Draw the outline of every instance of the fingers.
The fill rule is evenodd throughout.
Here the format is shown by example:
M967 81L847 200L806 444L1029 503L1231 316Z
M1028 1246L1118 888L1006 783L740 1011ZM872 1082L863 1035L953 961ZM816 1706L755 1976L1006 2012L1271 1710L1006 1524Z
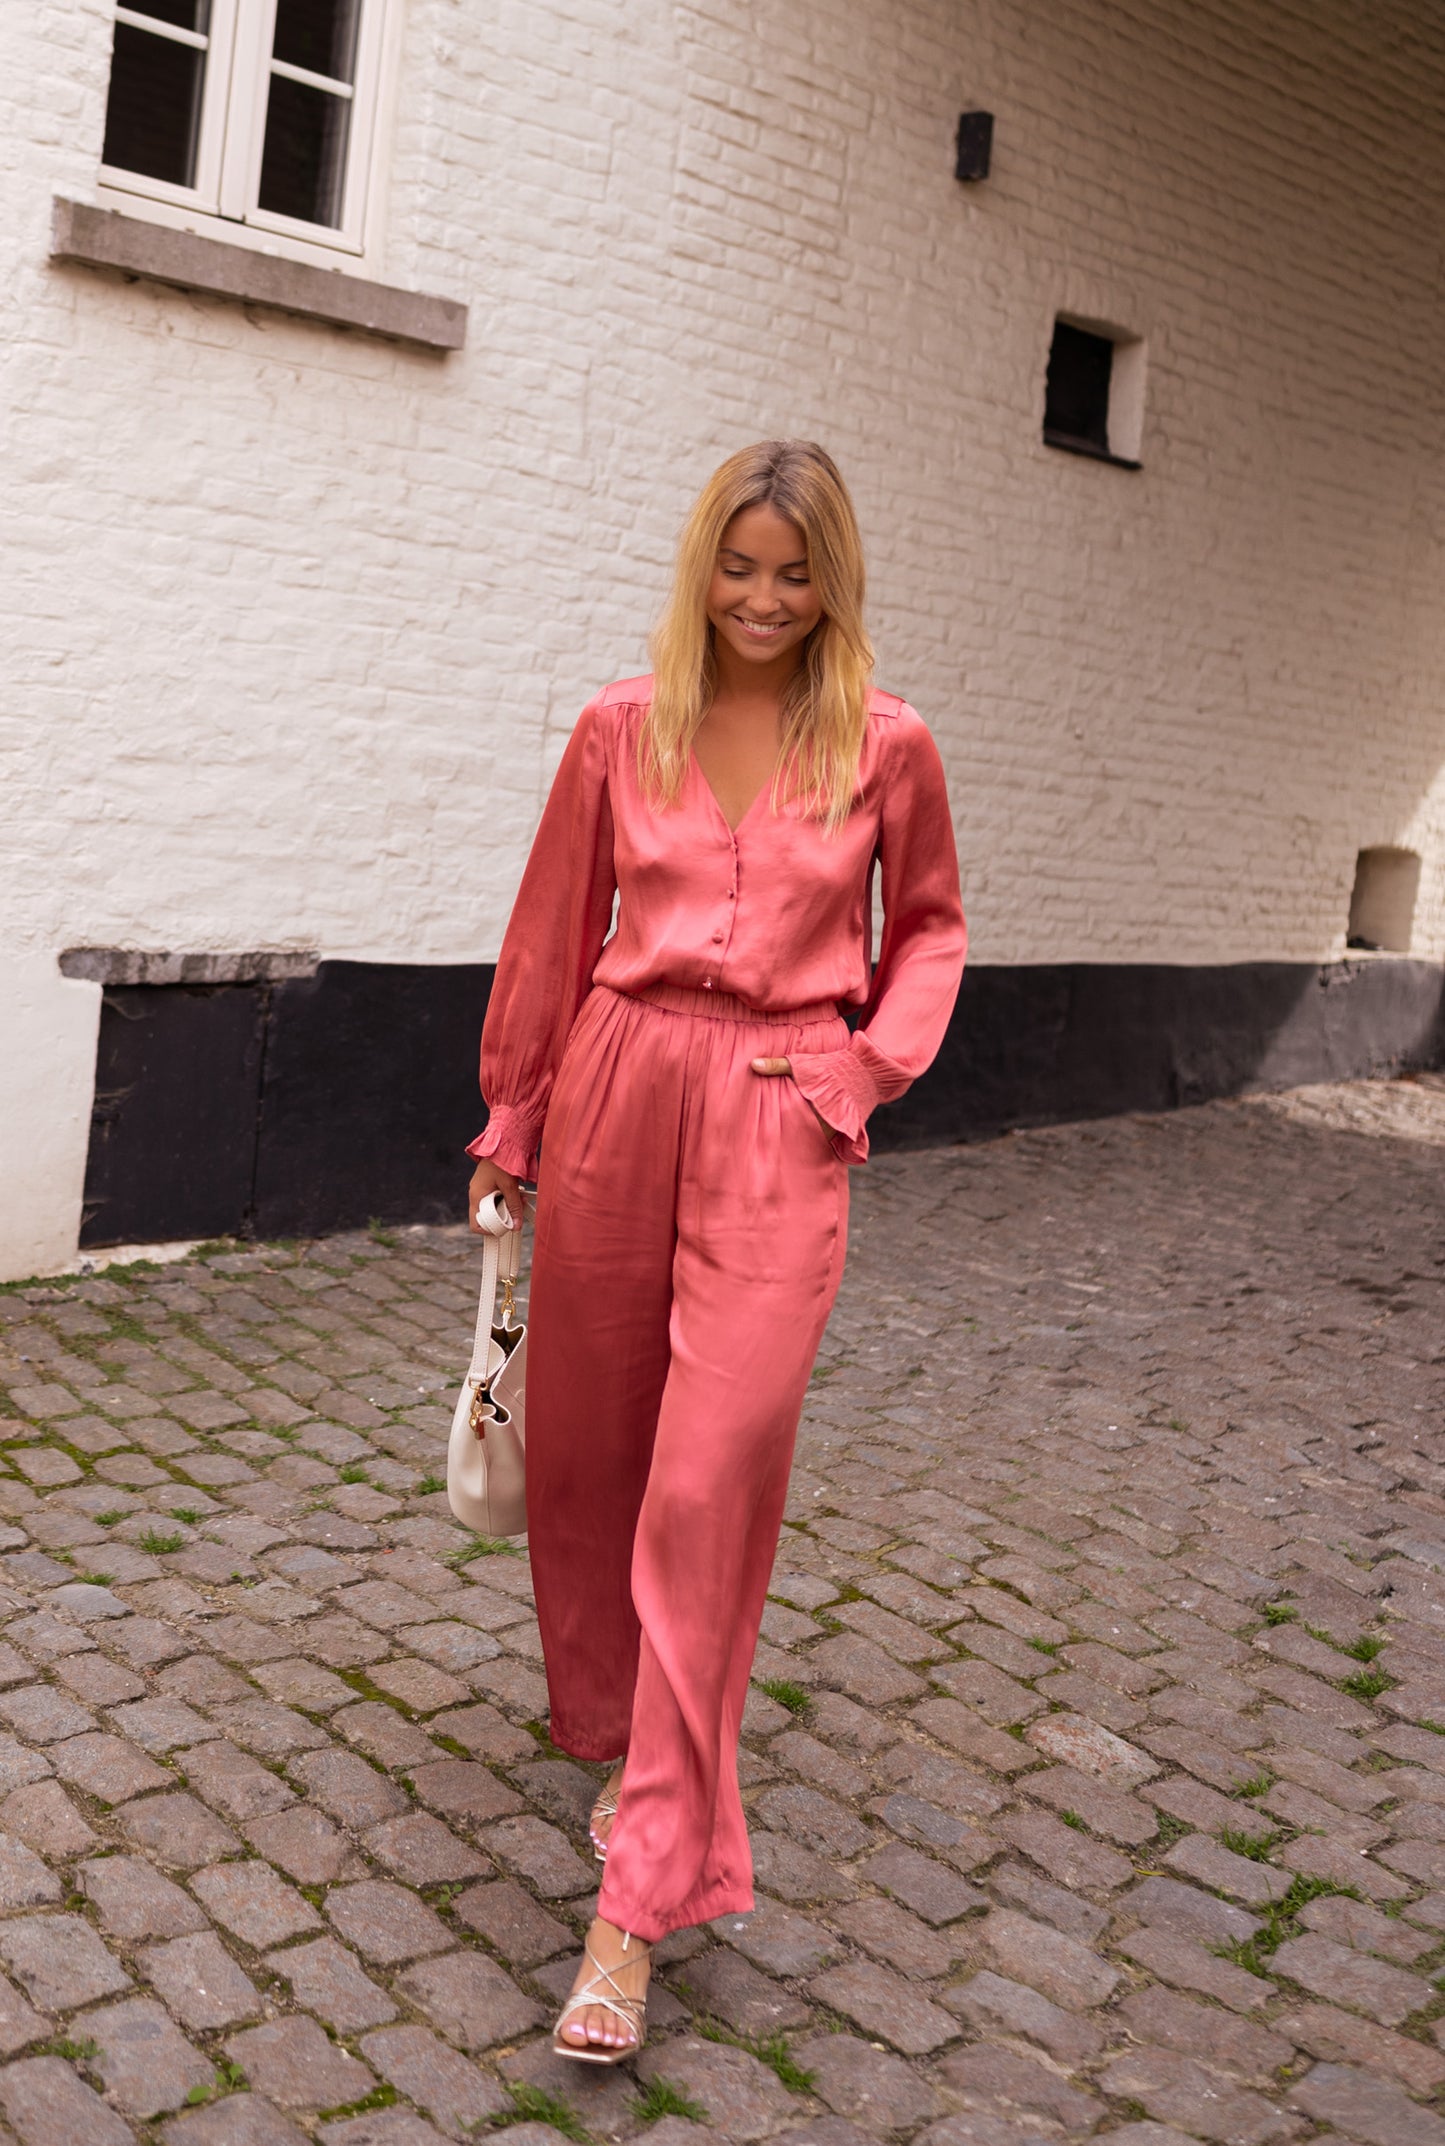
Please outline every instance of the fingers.
M495 1197L500 1197L506 1209L509 1227L520 1228L523 1224L526 1212L526 1197L520 1181L488 1161L482 1161L474 1173L468 1189L468 1225L471 1234L485 1235L478 1222L478 1210Z
M789 1077L792 1071L790 1059L785 1057L778 1058L758 1057L751 1061L752 1070L762 1075L774 1077Z
M520 1186L514 1181L508 1179L490 1188L482 1194L479 1205L484 1209L490 1209L491 1200L499 1200L505 1209L505 1226L509 1229L520 1229L524 1224L526 1212L526 1198Z

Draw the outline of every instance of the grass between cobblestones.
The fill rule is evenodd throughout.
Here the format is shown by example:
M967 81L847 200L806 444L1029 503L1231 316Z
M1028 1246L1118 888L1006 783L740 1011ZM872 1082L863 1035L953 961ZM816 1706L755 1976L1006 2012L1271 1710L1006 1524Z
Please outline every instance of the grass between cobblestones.
M1228 1941L1214 1948L1218 1955L1260 1977L1269 1978L1272 1955L1286 1940L1300 1935L1304 1927L1299 1919L1301 1909L1315 1899L1333 1897L1363 1899L1358 1889L1315 1876L1295 1875L1282 1899L1263 1906L1263 1927L1247 1940Z
M674 2115L695 2123L705 2123L707 2112L701 2103L659 2075L654 2075L643 2087L631 2105L639 2121L650 2125L666 2116Z
M512 2108L499 2113L490 2120L491 2127L496 2128L529 2122L544 2123L569 2140L585 2142L592 2136L569 2102L534 2085L522 2082L505 2082L505 2090L511 2098Z
M816 2081L816 2073L798 2064L784 2036L780 2034L759 2038L735 2031L702 2011L694 2017L693 2030L703 2039L745 2050L770 2069L790 2092L801 2095L810 2094Z

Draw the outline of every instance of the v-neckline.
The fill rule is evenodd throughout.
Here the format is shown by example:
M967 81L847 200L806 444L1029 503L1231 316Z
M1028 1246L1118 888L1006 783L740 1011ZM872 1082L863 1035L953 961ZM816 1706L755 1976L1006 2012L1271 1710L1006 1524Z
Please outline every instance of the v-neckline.
M713 807L730 837L734 841L766 793L770 791L776 776L776 765L773 773L758 789L736 823L730 822L693 745L689 749L691 761Z

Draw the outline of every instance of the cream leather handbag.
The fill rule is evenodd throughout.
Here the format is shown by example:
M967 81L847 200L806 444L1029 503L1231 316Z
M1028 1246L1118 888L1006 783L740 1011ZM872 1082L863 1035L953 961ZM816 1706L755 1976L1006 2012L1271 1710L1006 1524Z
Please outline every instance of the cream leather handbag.
M526 1327L516 1319L514 1293L519 1264L521 1230L508 1226L506 1205L499 1194L490 1194L480 1203L476 1217L483 1234L483 1273L471 1364L454 1411L448 1447L447 1488L452 1514L466 1526L485 1536L504 1537L525 1533L524 1442ZM503 1292L499 1313L497 1302L498 1282Z

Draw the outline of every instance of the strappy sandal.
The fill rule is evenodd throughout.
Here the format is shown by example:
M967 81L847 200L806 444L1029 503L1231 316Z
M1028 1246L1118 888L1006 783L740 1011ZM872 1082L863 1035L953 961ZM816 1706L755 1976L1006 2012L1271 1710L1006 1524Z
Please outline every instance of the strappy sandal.
M646 1997L627 1997L616 1980L616 1973L597 1960L589 1939L584 1948L584 1957L596 1972L568 1998L554 2025L551 2048L559 2057L603 2065L615 2065L637 2056L646 2039L645 2019ZM574 2043L562 2039L561 2030L573 2013L591 2007L604 2008L632 2030L635 2040L614 2049L588 2042ZM649 1954L651 1948L627 1932L623 1932L623 1951L635 1946Z
M609 1842L598 1837L597 1826L599 1820L615 1820L619 1807L618 1800L622 1784L620 1780L615 1784L609 1781L599 1794L592 1807L589 1819L589 1834L595 1858L599 1863L606 1863Z

